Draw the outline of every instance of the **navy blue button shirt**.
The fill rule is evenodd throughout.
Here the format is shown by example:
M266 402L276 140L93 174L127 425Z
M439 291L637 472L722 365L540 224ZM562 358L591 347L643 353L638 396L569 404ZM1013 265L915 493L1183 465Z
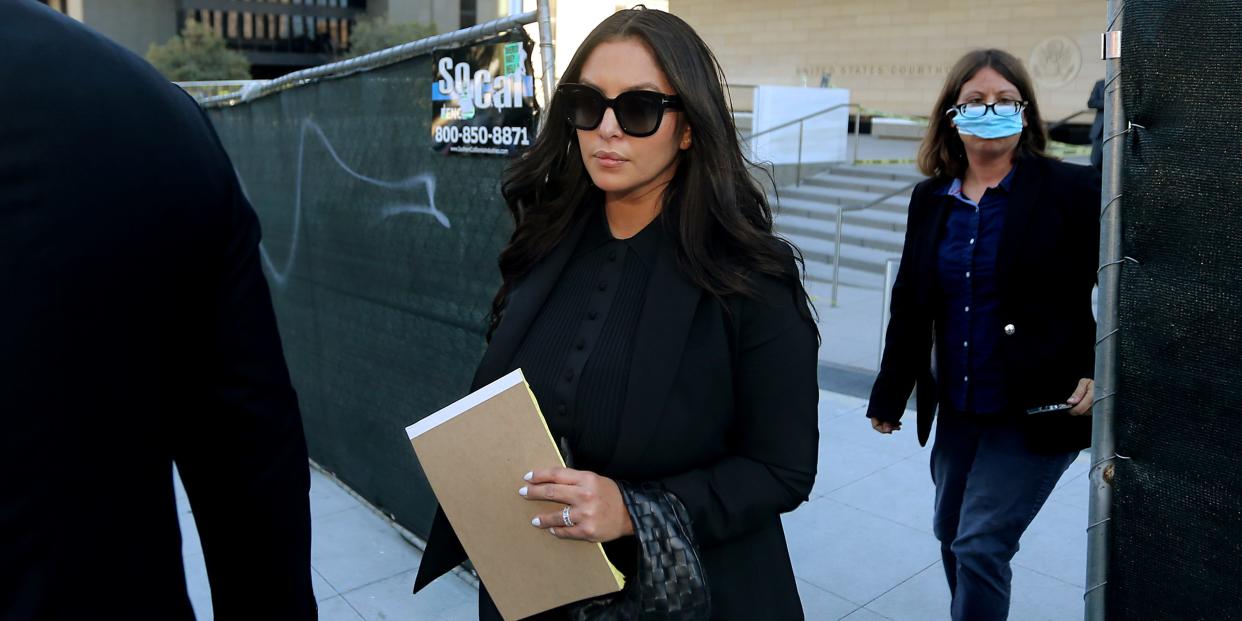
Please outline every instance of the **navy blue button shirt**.
M1003 412L1006 406L1004 369L999 350L1001 334L999 282L997 276L997 257L1015 167L997 187L989 188L977 203L961 193L961 179L955 179L942 190L949 210L944 233L939 245L937 275L941 303L937 320L937 372L947 406L957 411L982 414Z

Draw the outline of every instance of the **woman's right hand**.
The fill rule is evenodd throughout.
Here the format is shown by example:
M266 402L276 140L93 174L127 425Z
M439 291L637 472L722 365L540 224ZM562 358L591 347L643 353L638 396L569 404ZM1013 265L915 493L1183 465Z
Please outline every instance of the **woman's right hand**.
M883 434L890 434L895 431L900 430L901 426L901 422L893 422L883 421L877 418L872 418L870 419L873 429L876 431Z

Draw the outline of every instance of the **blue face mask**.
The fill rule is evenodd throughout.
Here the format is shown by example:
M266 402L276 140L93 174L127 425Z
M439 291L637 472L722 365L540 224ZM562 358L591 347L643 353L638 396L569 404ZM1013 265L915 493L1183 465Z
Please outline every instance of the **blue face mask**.
M1021 113L1011 116L1001 116L989 109L982 117L965 117L951 109L950 114L955 114L952 118L960 134L974 136L985 139L994 139L1007 137L1022 133L1023 128L1023 117Z

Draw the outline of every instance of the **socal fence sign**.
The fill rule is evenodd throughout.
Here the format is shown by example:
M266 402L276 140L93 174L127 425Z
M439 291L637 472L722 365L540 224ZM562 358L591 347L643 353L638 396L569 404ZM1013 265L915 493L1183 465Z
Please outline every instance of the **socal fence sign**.
M530 56L534 43L520 30L500 38L466 47L435 51L433 57L435 74L432 83L432 115L431 128L434 150L441 153L459 155L512 156L532 143L537 127L537 108Z

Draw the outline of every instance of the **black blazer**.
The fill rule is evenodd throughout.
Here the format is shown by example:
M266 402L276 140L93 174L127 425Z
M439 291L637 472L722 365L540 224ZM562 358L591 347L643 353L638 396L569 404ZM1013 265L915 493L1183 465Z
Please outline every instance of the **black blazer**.
M203 546L215 615L218 619L312 619L316 615L310 575L309 471L299 412L284 362L269 294L260 266L258 221L238 188L232 167L210 124L193 100L139 58L69 18L28 0L0 0L0 181L0 474L0 619L194 619L186 590L173 481L174 462L184 481Z
M813 484L817 459L817 344L813 325L799 315L792 289L768 277L755 278L760 295L753 299L739 297L726 300L727 308L681 275L671 244L665 244L657 267L653 272L634 341L628 392L614 456L600 474L619 480L659 482L679 497L689 511L712 594L714 619L802 619L802 612L779 515L806 501ZM581 221L565 240L512 289L505 312L474 378L475 389L512 371L510 361L572 253L584 226ZM442 511L437 511L415 587L415 592L466 558Z
M1046 158L1024 157L1018 162L1001 238L997 269L1000 284L1001 356L1004 361L1009 409L1015 411L1064 401L1073 393L1080 379L1094 376L1095 324L1091 308L1091 292L1096 280L1099 251L1100 176L1094 169ZM941 394L931 371L934 322L939 306L936 272L938 249L947 218L946 198L937 192L946 181L931 178L917 185L912 195L902 259L892 294L891 314L881 366L872 391L867 417L894 422L900 419L912 390L917 385L918 434L921 445L926 443ZM1025 420L1033 447L1051 451L1082 449L1090 444L1090 417L1048 418ZM1012 334L1002 328L1012 324Z
M1105 81L1101 79L1096 82L1089 97L1088 107L1097 110L1089 133L1092 146L1090 156L1091 165L1099 172L1102 168L1102 152L1104 120L1103 116L1105 87Z

